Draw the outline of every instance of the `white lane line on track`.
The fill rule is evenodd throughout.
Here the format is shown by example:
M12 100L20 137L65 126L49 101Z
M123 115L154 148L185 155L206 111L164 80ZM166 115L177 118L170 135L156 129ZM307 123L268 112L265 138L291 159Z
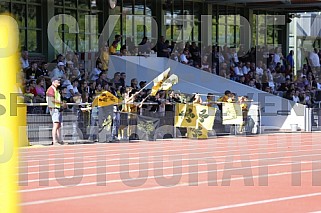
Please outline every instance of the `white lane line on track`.
M54 178L38 179L20 182L20 184L25 183L39 182L46 181L50 181L63 180L69 178L74 178L91 177L101 175L109 175L125 173L141 172L148 171L153 171L161 169L163 170L168 169L173 169L190 167L195 166L204 166L215 165L224 164L222 163L203 163L199 164L193 164L178 166L173 167L171 166L167 167L163 167L144 169L137 170L119 171L113 172L92 174L88 174L80 176L72 176L61 178ZM224 171L222 172L230 171L234 171L248 169L252 169L263 168L267 166L265 165L263 166L259 166L243 167L231 169L224 169L214 170L218 172ZM269 168L274 167L290 166L296 164L296 163L291 162L287 162L289 163L275 164L268 165ZM319 161L312 161L310 162L305 162L300 165L316 162L321 162ZM99 181L94 183L99 184ZM20 191L24 193L24 190ZM123 180L126 181L130 181L128 180ZM28 190L32 190L34 189L30 189ZM50 186L49 189L47 190L50 190ZM211 172L213 171L208 171ZM139 179L134 179L137 180ZM35 190L38 191L40 190ZM26 191L29 192L31 191Z
M47 153L51 151L60 151L62 150L67 151L90 150L93 148L93 150L110 146L115 147L114 145L118 145L116 149L108 149L111 151L119 151L120 149L131 150L137 150L136 148L132 149L129 149L129 147L137 147L145 145L152 148L164 147L164 145L171 145L167 147L170 147L176 144L184 145L197 144L200 142L198 141L192 141L185 139L182 140L165 142L161 141L158 141L162 143L161 144L160 146L155 146L160 144L161 143L153 142L141 142L136 144L132 143L121 143L117 144L113 143L95 144L91 144L81 145L85 147L81 147L79 149L77 145L77 147L73 146L72 147L71 149L67 148L69 146L53 147L54 148L49 147L44 151L38 153ZM221 138L213 139L209 139L206 141L202 141L202 145L206 145L205 143L209 144L216 143L216 145L226 145L226 140L230 141L234 139L240 139L240 137L234 137L232 138L224 138L224 141L221 140ZM20 149L20 154L26 158L31 157L29 158L40 157L47 157L48 155L48 154L42 155L35 155L38 154L31 151L34 149L29 149L29 150L25 152L21 152L21 150ZM289 142L289 138L279 137L281 138L270 139L269 143L271 141L275 142L274 141L277 143L271 143L268 145L275 145L281 142L285 142L283 143ZM244 137L250 142L256 141L252 138ZM24 154L29 154L30 152L30 156L24 156ZM56 154L49 154L49 157L50 156ZM267 137L263 136L261 138L265 137L266 138ZM125 146L125 145L129 145L130 146Z
M131 149L128 147L118 147L118 149L108 149L108 151L113 152L120 151L132 151L144 149L148 149L152 148L152 150L160 148L173 148L177 147L177 148L181 147L196 146L204 146L208 145L215 146L218 148L225 148L226 146L226 142L219 144L221 143L213 142L206 144L203 143L201 144L193 142L189 143L177 144L172 143L170 146L164 146L164 144L156 144L160 146L145 146L145 143L141 143L139 146L135 146L136 148ZM47 154L37 155L33 154L29 156L21 155L24 159L34 158L43 157L47 157L59 155L60 154L54 153L50 153L49 155L49 152L67 152L66 155L80 154L91 153L94 151L102 150L100 149L104 148L108 148L107 145L103 147L96 147L93 149L83 148L85 149L66 149L65 147L61 147L60 149L51 150L47 150ZM273 147L275 145L281 144L279 143L282 142L287 146L288 140L283 140L285 141L278 141L275 143L269 143L268 145ZM258 144L248 145L251 146L259 146L260 144L261 143L256 143ZM83 152L78 150L86 150ZM70 153L68 151L75 151Z
M124 157L120 154L116 154L120 156L118 157L120 158L108 159L107 158L107 157L111 157L111 155L94 155L92 156L97 158L97 160L85 161L84 164L91 163L111 162L116 161L116 165L119 160L129 159L127 160L137 160L148 159L158 157L171 157L174 155L155 155L139 157L134 157L128 158L124 153ZM53 163L49 163L49 160L42 160L40 163L42 164L33 165L28 165L25 161L19 168L22 170L32 168L39 168L40 165L42 166L46 166L65 165L69 165L74 164L80 162L68 162L64 160L68 160L65 158L61 158L60 159L65 161L63 162ZM215 150L208 152L198 152L196 153L192 152L180 154L175 154L175 156L195 155L202 154L213 154L209 157L214 157L213 155L219 153L230 153L233 151L239 151L239 149L234 149L236 150L219 151L215 151ZM248 149L245 151L253 151L260 150L260 151L264 150L264 152L251 153L247 154L243 154L242 156L247 156L262 155L266 154L269 149L270 148L263 148L261 149ZM295 151L285 151L269 152L268 154L288 154L297 152L297 150L293 150ZM205 149L207 148L197 148L195 149L187 149L183 151L191 151ZM313 152L309 150L303 150L299 152L309 152L307 151ZM164 152L161 150L159 151L152 152L155 153L159 153ZM240 154L236 154L238 155L227 155L230 156L240 156ZM216 157L216 158L223 157L227 157L222 155ZM106 159L99 160L100 156ZM19 174L25 174L29 172L27 172L23 172ZM321 149L314 149L313 151L317 151ZM71 160L75 160L77 158L71 158ZM297 148L293 146L292 148ZM301 147L303 146L299 146L297 147ZM44 163L48 162L48 164ZM182 151L184 150L179 150Z
M124 152L128 150L118 150L122 153L110 154L105 154L109 152L109 150L105 150L97 152L89 152L87 153L92 153L95 155L82 156L83 158L106 157L117 156L121 157L121 155L139 155L143 154L164 152L187 151L195 150L210 149L216 149L212 151L215 153L225 153L235 151L239 151L244 150L242 151L263 150L273 149L276 147L270 147L258 148L248 149L248 147L253 147L251 146L244 147L239 146L242 144L239 145L231 146L227 146L227 147L221 150L216 148L215 145L211 147L195 147L195 145L185 146L182 147L193 147L190 149L183 149L161 150L149 150L145 152L130 153L126 153ZM43 159L39 159L35 160L25 159L22 156L22 160L20 159L19 163L22 164L26 162L28 163L41 161L41 162L45 161L54 160L64 160L73 159L76 157L74 156L73 157L51 158ZM313 145L301 145L297 146L285 146L279 147L279 149L290 149L297 148L310 147ZM57 155L64 156L63 152ZM97 153L105 153L102 155L97 155ZM76 153L73 155L77 155L76 154L80 155L82 153ZM17 168L22 168L26 166L20 166ZM237 149L229 149L231 148L239 148ZM257 147L257 144L252 146ZM176 148L183 148L180 146ZM29 168L34 166L28 166ZM93 162L97 162L95 161L90 161ZM297 151L299 150L295 150L293 151ZM158 147L161 148L163 147ZM55 164L50 164L53 165ZM38 166L37 164L36 167Z
M221 137L219 136L215 138L211 138L205 141L202 141L202 143L209 143L214 141L212 140L217 140L218 142L225 143L225 140L229 140L232 138L246 137L247 138L251 141L256 141L257 138L268 137L273 141L275 140L277 141L285 139L286 140L294 134L291 133L287 134L285 133L279 134L272 133L268 134L261 135L239 136L235 136ZM157 143L148 141L130 142L126 142L128 141L117 144L113 143L93 143L81 144L71 145L69 146L74 148L69 149L67 150L82 149L88 149L88 147L95 146L117 145L128 145L132 146L136 145L138 146L143 143L146 144L151 145L155 144ZM31 154L46 152L47 152L48 148L50 148L50 150L56 149L58 147L50 147L52 146L46 147L47 146L43 147L40 147L35 149L28 147L21 147L20 149L20 153L22 154L26 154L32 152ZM189 143L193 142L192 140L184 138L177 138L179 139L159 140L155 141L157 142L161 142L165 144L169 144L177 141L185 143ZM298 133L301 135L305 136L308 134L304 134ZM84 145L84 148L77 148L79 147L83 147ZM312 133L315 134L317 133Z
M204 157L192 158L184 158L173 160L148 161L144 162L133 163L119 164L114 164L110 165L108 164L103 166L89 167L65 169L57 170L50 170L39 172L41 171L33 172L33 174L47 173L52 172L61 172L70 171L85 170L92 168L97 168L95 169L102 168L108 168L122 166L126 166L146 164L152 164L157 163L170 162L175 163L173 162L189 161L200 160L198 161L207 160L213 160L226 159L226 157L231 157L238 156L240 155L228 155L226 156L213 156L209 157L209 156ZM234 163L243 162L254 162L259 161L264 162L268 160L270 161L273 160L273 161L283 159L288 159L286 158L292 159L291 163L296 163L292 160L296 158L308 157L321 156L321 154L311 155L313 154L309 154L307 155L285 156L274 158L266 158L246 160L237 160L232 162ZM46 181L57 180L60 178L48 178L44 179L29 179L24 181L20 181L19 184L36 182L41 181ZM89 177L101 174L99 173L91 173L86 175L78 176L74 176L75 178L78 177ZM206 154L210 154L213 152L201 152L197 153L193 153L193 155ZM256 155L261 153L252 153L250 154L242 155L242 157ZM216 162L216 165L221 165L227 163L224 161L222 162ZM163 157L163 155L159 155L161 156L152 156L149 158L162 157ZM28 173L20 173L20 175L25 175L32 174L27 172ZM108 174L112 174L121 173L119 170L118 172L112 173L105 173ZM268 154L278 154L278 152L271 152ZM189 155L189 153L186 153L181 155ZM128 159L121 159L124 160L128 160L131 158L126 158ZM313 161L305 161L309 163ZM130 170L129 172L135 172ZM60 179L64 179L66 178L62 178ZM291 152L286 152L289 153ZM320 160L321 162L321 157ZM303 163L305 162L300 162ZM173 167L168 167L171 168ZM176 167L179 168L181 167Z
M256 205L271 203L285 201L297 199L307 198L312 197L316 197L321 196L321 192L319 192L317 193L305 194L292 196L282 197L270 199L256 201L243 203L234 204L230 205L220 206L209 208L181 212L182 213L200 213L214 211L224 210L228 209L244 207Z
M50 203L59 202L60 202L83 199L89 198L106 196L111 195L115 195L122 194L139 192L155 190L164 189L169 189L169 187L167 186L155 186L153 187L139 188L127 190L116 191L110 192L96 193L77 196L62 197L53 199L42 200L27 202L21 203L20 206L24 206L37 205ZM296 172L287 172L279 173L264 175L258 175L250 177L249 178L258 179L256 178L265 177L276 177L280 176L296 174L307 173L313 172L313 170L303 170L304 171ZM216 183L216 179L215 181L210 181L206 180L208 181L195 182L191 183L185 183L178 185L171 186L170 188L174 188L181 187L198 184L198 185L203 184ZM221 182L230 180L232 181L243 180L248 179L248 177L239 177L237 178L233 178L226 180L221 180L223 181ZM314 170L316 172L321 170ZM161 177L165 177L167 175L165 175ZM321 192L317 194L321 194ZM320 195L315 195L318 196Z
M119 179L115 180L111 180L103 182L98 182L80 183L73 187L80 187L85 186L96 185L106 183L112 183L126 181L133 181L149 179L155 179L165 177L169 177L186 175L195 174L202 174L208 172L221 172L228 171L228 169L223 168L225 169L216 170L218 169L207 171L189 172L177 174L172 174L161 176L154 176L156 175L146 177L130 179L119 180ZM66 188L66 186L59 185L57 186L53 186L38 188L28 189L18 191L22 193L40 191L52 190L57 189ZM235 170L232 169L239 170L250 169L254 168L271 167L276 166L274 165L268 165L264 164L263 166L252 166L248 167L232 168L231 172ZM233 163L243 162L250 162L257 161L257 159L253 159L255 160L243 160L233 161ZM261 159L264 160L273 160L277 159L286 158L287 157L283 157L279 158L271 158ZM314 161L313 162L321 162L321 158L320 160ZM295 164L297 163L289 163L289 165ZM321 156L321 154L317 154L319 155L313 155L316 156ZM78 177L82 178L84 175ZM310 155L303 155L306 156L312 156ZM299 157L304 157L302 156L296 156ZM128 172L130 171L126 171L124 172ZM313 171L315 170L310 170Z

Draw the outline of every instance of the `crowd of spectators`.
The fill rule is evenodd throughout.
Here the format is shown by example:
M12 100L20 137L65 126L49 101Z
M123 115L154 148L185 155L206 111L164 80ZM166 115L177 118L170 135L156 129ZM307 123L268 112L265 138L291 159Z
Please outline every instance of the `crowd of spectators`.
M162 111L166 102L182 102L182 97L174 92L160 92L154 97L149 97L150 90L145 88L146 82L135 79L127 80L126 73L117 72L112 76L108 76L109 56L114 55L124 56L131 55L146 55L154 53L159 57L166 57L179 62L251 87L286 98L295 102L305 104L312 107L320 98L321 85L320 66L321 51L315 49L306 55L306 64L301 68L295 68L294 57L294 52L290 51L285 57L281 48L256 47L246 52L242 46L238 48L216 46L200 48L195 42L185 44L166 41L162 35L154 46L145 36L138 46L128 45L120 45L121 35L116 35L110 46L104 45L100 50L93 70L85 70L84 65L77 53L69 52L64 55L60 54L49 64L55 64L54 68L49 70L47 61L40 64L29 62L28 51L23 51L21 55L21 61L24 77L24 89L25 101L29 103L46 103L45 91L51 84L51 78L56 77L61 78L61 86L60 90L64 101L70 103L91 103L95 97L104 91L108 91L123 100L130 97L132 102L149 101L158 102L160 106L150 110Z
M155 47L150 49L157 52L157 57L166 57L184 64L186 64L205 71L240 83L293 101L299 103L312 107L321 101L321 97L320 93L321 89L320 67L321 51L315 48L311 52L307 52L304 59L305 63L302 67L296 68L295 63L294 51L292 49L286 56L280 47L273 48L269 48L265 46L253 48L246 52L243 46L238 47L218 46L205 47L201 49L195 42L189 43L190 42L176 44L174 41L171 45L162 36L158 41Z

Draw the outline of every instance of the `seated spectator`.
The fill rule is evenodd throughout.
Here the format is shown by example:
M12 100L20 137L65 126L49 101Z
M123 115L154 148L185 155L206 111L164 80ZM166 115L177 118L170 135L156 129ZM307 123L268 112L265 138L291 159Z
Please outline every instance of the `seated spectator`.
M128 55L128 51L127 50L126 45L123 45L120 50L120 56L127 56Z
M91 73L89 78L90 78L91 81L96 81L99 77L99 76L102 71L102 67L103 65L101 61L97 61L96 63L96 67L94 69Z
M57 65L57 66L51 73L50 77L51 79L55 77L58 78L62 79L66 79L65 70L65 64L63 62L59 62Z
M31 92L30 87L31 86L26 86L24 96L24 102L27 103L33 103L34 94Z
M230 77L227 67L227 64L226 63L222 63L222 66L221 66L219 74L221 77L229 79Z
M45 81L44 77L39 77L36 82L35 90L36 94L34 100L34 102L39 103L45 103L46 101L45 97L46 93L44 86L45 85Z
M22 51L20 60L21 62L21 66L24 71L25 71L30 68L28 57L29 56L28 51Z
M99 77L96 81L96 85L100 84L102 88L105 88L103 87L111 81L107 78L107 74L105 70L103 73L102 71L99 75Z
M243 66L242 70L244 75L248 74L248 73L251 69L250 70L251 63L249 62L245 62L247 63Z
M113 80L112 78L110 82L113 84L114 84L115 89L118 90L118 88L122 86L122 83L120 79L120 72L116 72L114 75L114 76Z
M256 69L256 74L260 76L264 75L263 74L263 70L262 65L263 67L263 62L261 61L259 61L257 66Z
M26 70L26 79L28 80L32 79L36 79L36 73L40 71L38 71L38 66L36 62L33 62L32 61L31 66L30 68Z
M292 93L292 101L294 101L296 103L300 103L300 97L299 99L300 91L298 90L291 90L295 92L293 93L292 91L291 95Z
M202 59L202 61L200 69L208 72L211 72L211 70L210 66L208 62L208 57L207 56L203 56Z
M139 42L138 50L140 53L145 54L149 54L151 51L151 47L149 41L148 43L148 38L146 37L144 37L141 42L140 44Z
M117 51L118 42L116 41L115 40L109 48L109 51L110 55L119 55L119 53Z
M189 64L188 56L189 54L188 49L184 49L184 50L180 57L180 62L184 64Z
M103 86L102 88L101 84L96 84L95 92L96 96L100 96L98 95L102 94L103 90Z
M126 74L127 73L124 72L120 73L120 79L121 85L124 89L126 86Z
M168 58L170 53L169 51L169 47L170 46L166 45L165 41L165 37L163 36L161 36L158 41L156 45L157 53L157 57L166 57Z

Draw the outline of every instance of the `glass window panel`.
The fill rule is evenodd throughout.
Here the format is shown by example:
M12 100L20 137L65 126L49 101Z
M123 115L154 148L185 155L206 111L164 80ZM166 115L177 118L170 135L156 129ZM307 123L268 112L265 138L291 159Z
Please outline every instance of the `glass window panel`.
M0 2L0 13L3 13L11 11L10 10L10 6L8 2Z
M63 6L63 0L54 0L54 5L57 6Z
M26 31L24 30L19 30L20 33L19 36L21 48L23 51L23 49L27 49L27 47L25 45L25 37Z
M193 30L193 41L199 41L199 32L200 22L196 21L195 22Z
M268 25L267 28L267 43L269 44L273 44L273 33L274 31L273 26Z
M41 8L42 7L38 6L29 5L28 8L28 28L41 28L41 19L42 21L41 14Z
M134 14L137 15L143 15L144 13L144 0L136 0L135 3L134 10Z
M258 36L257 36L258 38L257 45L265 45L266 43L266 33L265 29L260 29L258 32Z
M12 13L17 22L19 27L26 27L26 22L25 17L26 19L26 5L20 4L18 4L14 3L16 4L12 4Z
M218 7L218 11L219 15L227 15L226 6L219 5Z
M145 22L146 28L145 32L145 36L147 36L150 40L152 36L152 17L146 17Z
M215 44L216 42L216 35L217 25L216 24L212 24L212 43Z
M218 33L219 31L218 37L218 41L219 45L225 45L226 43L226 38L225 40L226 36L226 25L218 25Z
M145 25L145 18L141 17L134 17L133 20L133 22L136 27L136 29L133 29L135 31L136 30L136 32L133 32L134 39L135 45L138 45L144 36L145 28L144 23Z
M235 25L236 23L235 18L237 17L234 15L228 15L227 18L227 24L230 25Z
M133 13L133 1L131 0L123 0L123 9L122 7L123 11L122 14L127 15L132 15Z
M65 4L64 5L65 7L76 8L76 0L65 0Z
M226 18L227 20L227 16L225 15L220 15L219 18L218 23L221 25L226 25L227 23Z
M240 44L240 26L236 26L236 35L235 42L238 47Z
M252 46L256 46L257 42L256 44L257 40L256 42L257 32L257 26L256 28L257 24L256 26L257 21L256 21L257 19L256 14L253 14L253 19L252 17L253 22L252 33Z
M83 52L88 51L89 47L89 35L81 34L79 34L78 37L78 51Z
M64 40L66 47L65 46L65 51L69 49L69 50L74 51L76 51L76 43L77 41L76 34L65 33L65 40Z
M55 12L54 10L55 15L62 14L64 13L62 8L55 8Z
M194 21L193 36L193 40L195 41L199 41L199 32L201 25L201 21L200 23L201 16L200 16L202 9L202 5L203 7L202 3L194 3Z
M193 15L193 2L189 2L185 1L184 4L184 10L183 15Z
M173 33L172 37L173 41L177 41L178 42L182 41L182 34L181 32L182 26L174 25L173 28ZM167 37L166 39L168 39Z
M154 0L146 0L146 3L145 14L149 16L152 16L152 3L153 5L152 1Z
M79 14L79 18L78 23L80 32L85 32L85 23L86 15L89 15L89 12L83 11L82 10Z
M78 11L74 10L65 9L65 14L70 15L73 17L77 20L77 12ZM69 28L67 31L66 27L70 28L67 26L69 25L64 25L65 27L65 32L69 32ZM76 26L75 24L75 29L71 29L74 31L76 31Z
M32 30L28 30L28 51L33 52L42 52L42 43L41 45L42 39L42 35L41 31Z
M103 9L104 0L92 0L91 3L91 7L95 9L100 10L102 11Z
M42 2L42 0L29 0L30 3L36 3L41 4Z
M91 4L90 0L78 0L78 8L83 9L88 9L89 11L90 7L90 3Z
M228 26L227 31L227 38L228 44L229 46L233 46L235 44L235 40L234 35L235 31L234 26Z

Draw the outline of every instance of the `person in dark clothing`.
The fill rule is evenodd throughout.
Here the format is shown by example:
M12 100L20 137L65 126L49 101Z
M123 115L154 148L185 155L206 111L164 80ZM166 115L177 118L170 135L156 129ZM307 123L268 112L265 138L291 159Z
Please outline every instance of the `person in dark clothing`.
M157 57L165 57L169 58L169 47L165 44L165 40L164 36L161 36L157 43Z

